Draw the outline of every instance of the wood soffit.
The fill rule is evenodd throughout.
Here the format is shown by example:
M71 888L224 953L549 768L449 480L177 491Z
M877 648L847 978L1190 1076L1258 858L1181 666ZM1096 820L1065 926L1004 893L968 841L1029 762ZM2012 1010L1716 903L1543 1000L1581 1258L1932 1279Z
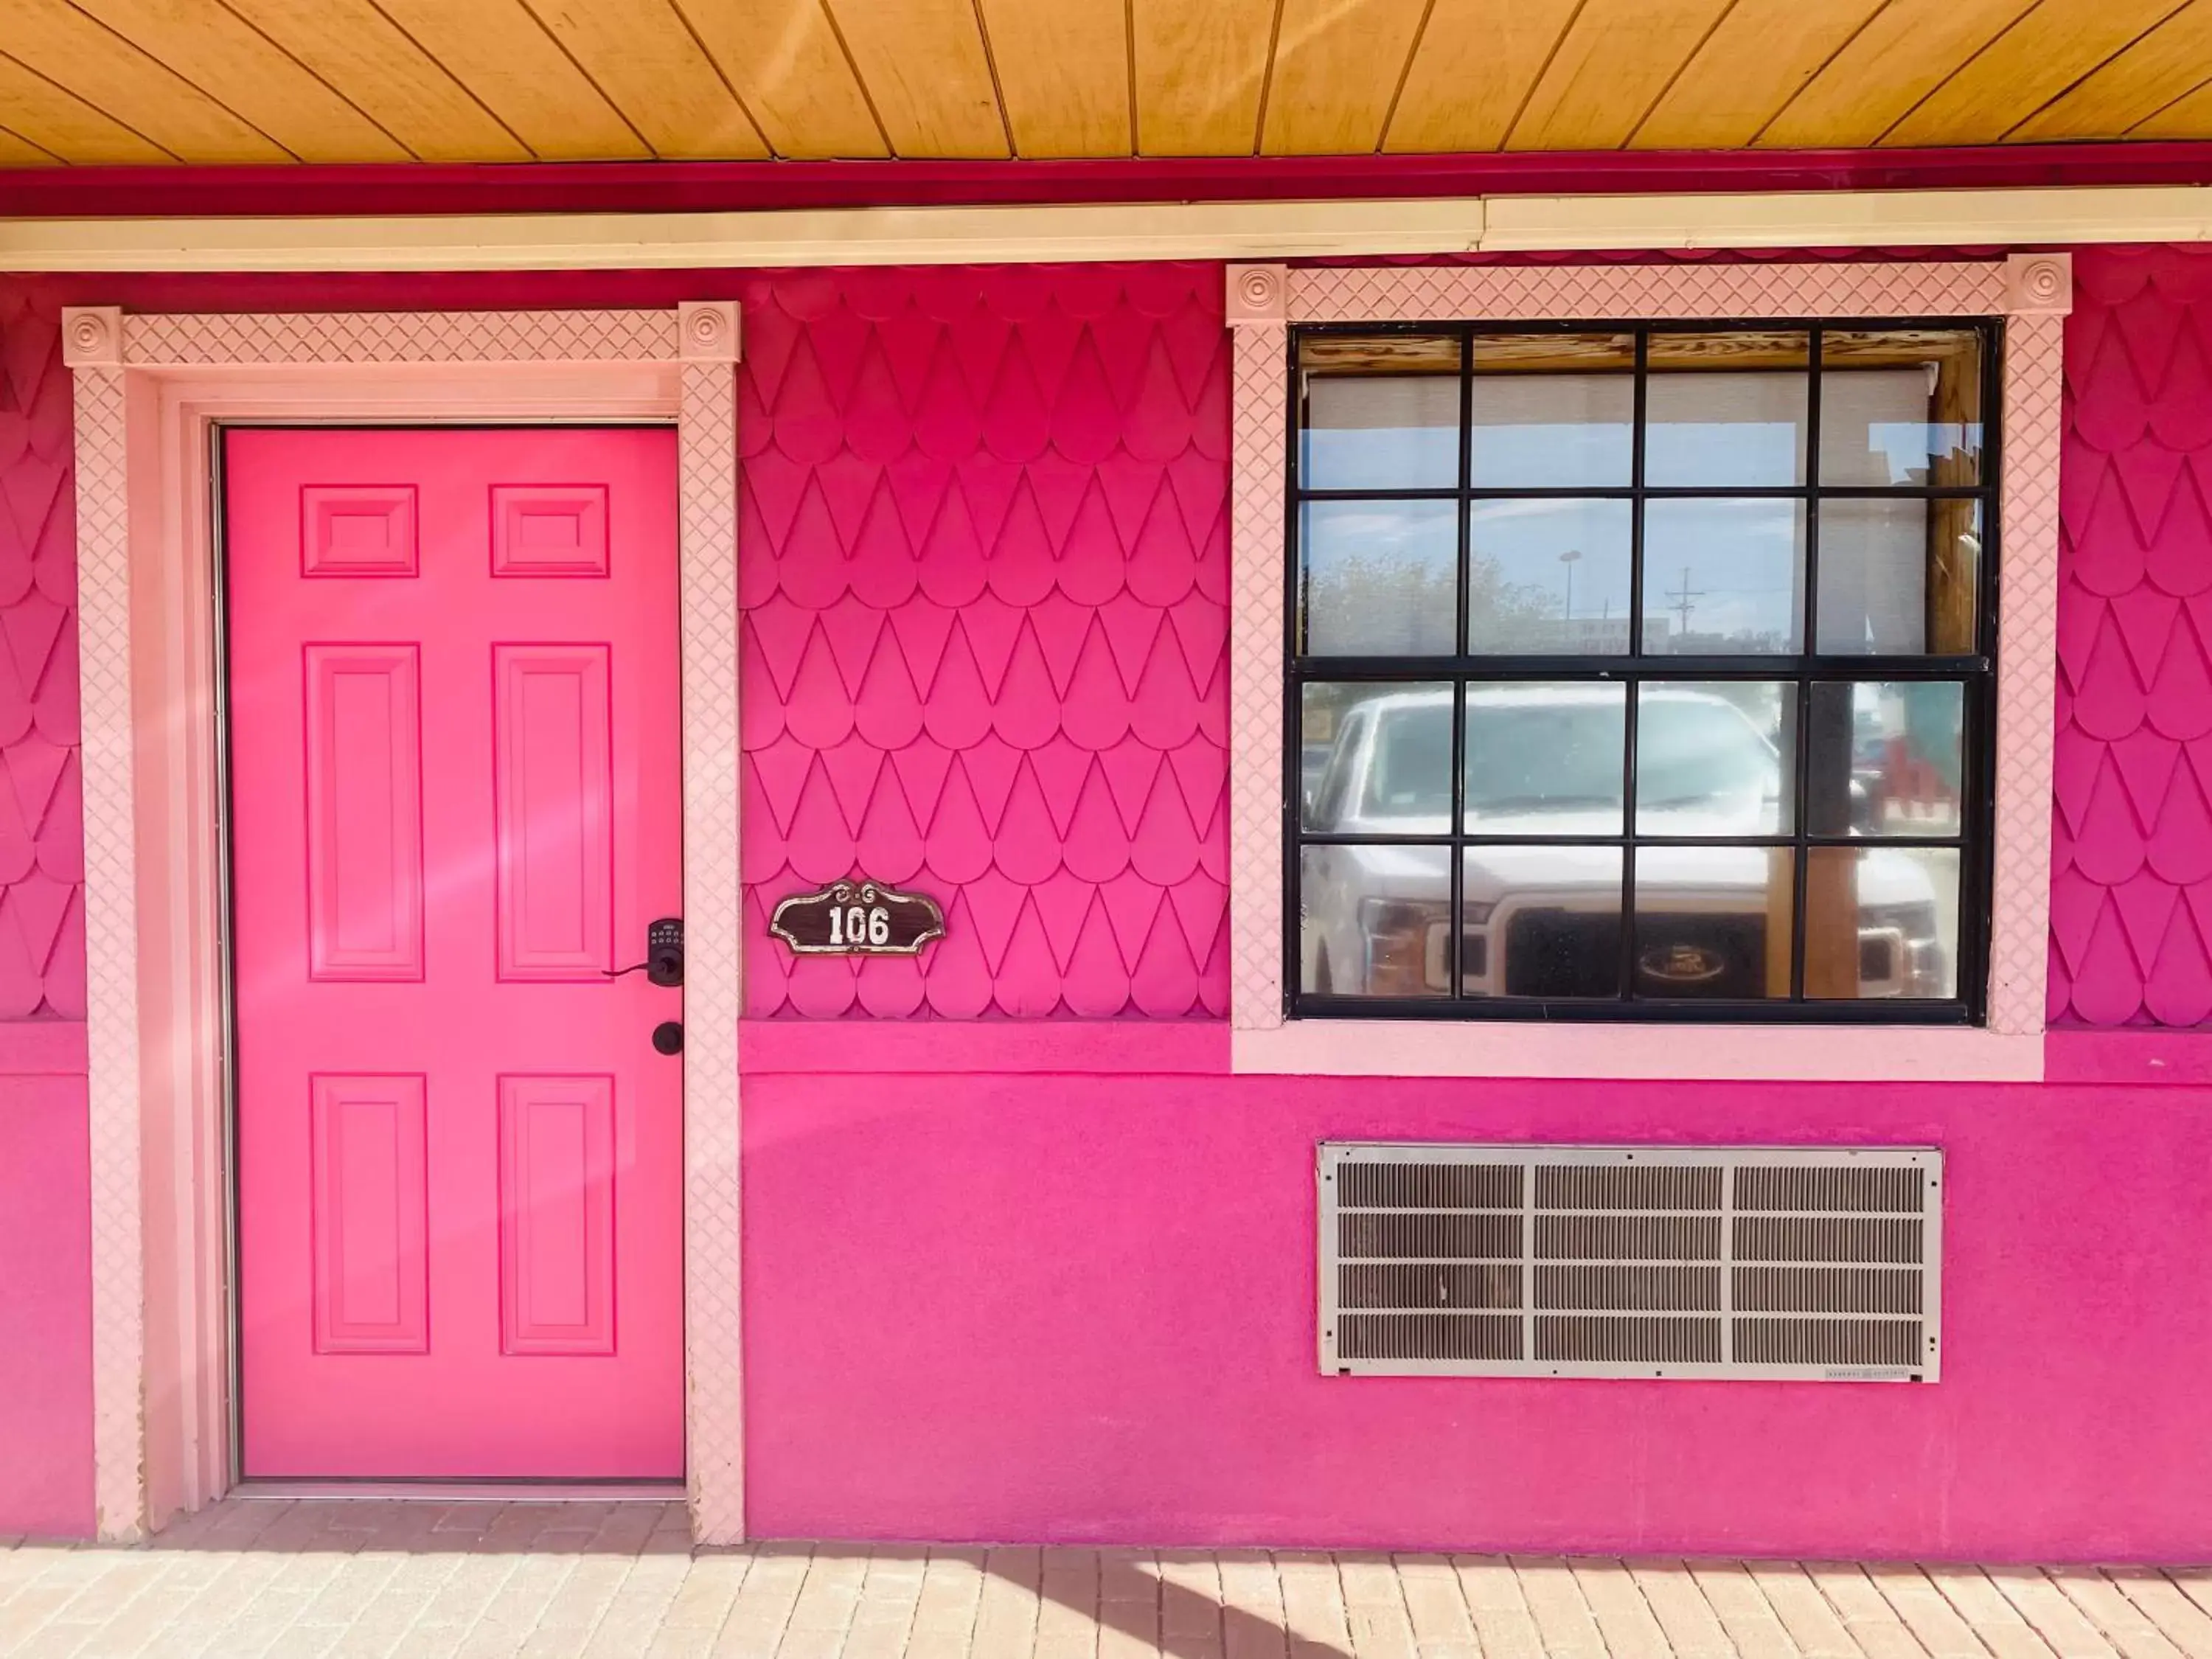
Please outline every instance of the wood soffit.
M52 166L483 163L702 161L1420 155L1459 153L1841 149L2212 138L2212 0L8 0L0 40L0 169Z

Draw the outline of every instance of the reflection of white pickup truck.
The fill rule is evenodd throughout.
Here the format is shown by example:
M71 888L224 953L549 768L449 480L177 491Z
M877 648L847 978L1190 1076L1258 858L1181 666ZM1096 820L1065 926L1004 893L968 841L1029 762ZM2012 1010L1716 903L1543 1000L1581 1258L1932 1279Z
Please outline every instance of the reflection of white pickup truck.
M1610 999L1620 994L1621 851L1607 846L1480 845L1465 851L1462 990L1467 995ZM1466 832L1488 836L1616 836L1622 830L1623 702L1618 688L1553 684L1478 687L1467 696ZM1422 996L1449 990L1449 853L1438 847L1324 844L1304 848L1301 876L1303 986L1312 993ZM1644 845L1638 851L1634 990L1638 996L1758 999L1771 994L1765 938L1771 904L1788 908L1790 894L1770 891L1770 872L1789 868L1764 848ZM1781 768L1776 748L1742 711L1723 697L1692 688L1646 685L1639 702L1639 834L1690 836L1773 835L1779 825ZM1428 687L1369 697L1344 709L1326 751L1310 757L1304 810L1308 830L1338 836L1447 834L1450 826L1451 693ZM1935 890L1923 868L1905 854L1870 845L1855 863L1860 996L1949 995Z

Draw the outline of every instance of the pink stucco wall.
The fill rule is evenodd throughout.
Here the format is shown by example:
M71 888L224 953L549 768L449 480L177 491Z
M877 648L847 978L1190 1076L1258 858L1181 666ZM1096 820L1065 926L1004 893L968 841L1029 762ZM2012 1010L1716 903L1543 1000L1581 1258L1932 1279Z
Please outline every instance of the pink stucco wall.
M77 690L69 382L61 362L58 309L50 297L0 278L0 1021L37 1024L12 1042L0 1023L0 1531L84 1532L92 1523L88 1165L82 1047L48 1027L83 1018L82 832L76 760Z
M63 302L189 309L644 304L729 295L745 304L744 581L749 985L745 1103L748 1445L753 1526L761 1532L2086 1556L2199 1555L2212 1530L2212 1314L2200 1310L2212 1228L2195 1191L2209 1154L2203 1087L1832 1088L1235 1079L1224 1075L1221 823L1227 417L1217 267L433 277L0 279L0 1020L82 1018L65 397L56 344ZM1945 1378L1936 1388L1332 1381L1314 1371L1311 1146L1342 1135L1566 1139L1936 1141L1949 1152ZM2212 1018L2212 256L2149 249L2078 255L2081 307L2070 327L2051 1007L2069 1024L2193 1028ZM0 1528L81 1530L89 1512L88 1208L80 1080L0 1075ZM787 972L759 944L760 903L854 857L946 895L958 925L920 970ZM2145 1069L2102 1046L2062 1068L2081 1079Z
M2212 1271L2212 1223L2201 1200L2212 1127L2197 1090L1360 1081L1165 1076L751 1075L744 1120L749 1521L762 1534L1939 1557L2201 1558L2212 1534L2212 1303L2196 1292ZM1326 1378L1316 1369L1313 1146L1332 1138L1937 1144L1946 1150L1944 1380L1937 1386Z
M81 1077L0 1074L0 1532L70 1534L88 1531L93 1522L89 1184L85 1087Z

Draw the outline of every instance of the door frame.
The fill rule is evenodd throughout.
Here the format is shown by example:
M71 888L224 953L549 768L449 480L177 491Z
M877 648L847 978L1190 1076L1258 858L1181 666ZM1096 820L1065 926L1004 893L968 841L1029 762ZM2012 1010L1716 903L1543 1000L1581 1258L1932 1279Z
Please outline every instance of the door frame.
M222 423L672 422L678 431L686 1046L684 1090L686 1485L695 1538L709 1544L744 1538L737 1033L739 1005L736 374L741 326L737 304L721 300L659 310L188 314L72 307L63 313L64 360L72 374L85 823L95 1517L101 1538L131 1540L222 1495L234 1478L228 1036L216 428Z

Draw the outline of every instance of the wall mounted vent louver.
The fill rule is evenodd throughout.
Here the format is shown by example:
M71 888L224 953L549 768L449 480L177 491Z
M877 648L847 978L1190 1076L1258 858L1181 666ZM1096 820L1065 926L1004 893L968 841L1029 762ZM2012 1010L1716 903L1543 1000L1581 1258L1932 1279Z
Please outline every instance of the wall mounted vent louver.
M1939 1377L1941 1153L1932 1149L1637 1148L1325 1143L1318 1148L1321 1368L1329 1374L1935 1381Z

